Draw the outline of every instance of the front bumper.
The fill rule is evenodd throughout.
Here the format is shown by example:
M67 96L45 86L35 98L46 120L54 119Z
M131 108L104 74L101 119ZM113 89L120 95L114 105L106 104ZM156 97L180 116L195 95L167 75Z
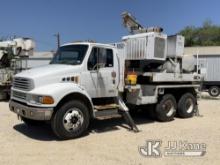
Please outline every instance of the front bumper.
M53 112L53 108L32 107L30 106L24 105L14 101L10 100L9 105L10 110L18 115L29 119L38 120L50 120L52 116Z

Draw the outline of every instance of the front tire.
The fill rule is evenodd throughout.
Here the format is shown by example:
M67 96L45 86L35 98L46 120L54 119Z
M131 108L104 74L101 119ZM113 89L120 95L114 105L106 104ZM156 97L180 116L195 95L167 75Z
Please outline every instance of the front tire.
M210 96L215 97L219 96L220 92L220 90L218 86L212 86L208 89L210 90L208 91Z
M156 111L156 117L159 121L166 122L164 121L169 121L173 120L176 113L177 106L176 101L176 100L173 95L169 94L165 94L159 101L159 102L156 106L155 113Z
M83 135L87 130L89 125L90 118L89 117L89 111L88 109L83 102L75 100L76 101L70 101L66 103L62 106L57 111L53 117L51 123L52 128L57 137L61 139L71 139L76 138Z
M190 93L186 93L182 95L178 103L178 110L177 112L179 117L184 118L189 118L193 116L194 111L196 107L196 99L194 95Z

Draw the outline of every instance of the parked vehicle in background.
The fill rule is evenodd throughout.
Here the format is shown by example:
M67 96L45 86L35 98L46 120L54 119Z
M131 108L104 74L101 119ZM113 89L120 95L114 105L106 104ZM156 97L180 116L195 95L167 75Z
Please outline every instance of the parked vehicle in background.
M32 39L28 38L17 38L12 40L2 41L0 43L0 100L4 100L8 97L10 93L10 89L12 81L14 75L24 70L34 67L47 64L49 63L53 56L52 53L40 53L43 55L39 56L34 52L35 44L35 43Z
M124 37L120 43L110 44L104 44L92 42L83 42L69 43L62 45L49 65L28 70L15 75L12 88L11 97L9 105L11 111L17 114L27 124L31 125L41 121L49 121L56 136L62 139L66 139L75 138L83 135L87 130L92 119L96 118L113 116L116 114L122 115L134 131L139 131L129 113L129 108L136 106L141 106L148 110L147 105L151 105L155 107L155 114L158 120L163 121L172 121L176 115L183 118L192 117L197 108L197 91L201 80L200 75L194 72L183 68L182 61L184 45L184 37L178 35L172 36L168 36L162 32L162 28L145 28L140 25L128 12L122 14L124 23L132 34Z
M210 96L216 97L219 96L220 92L220 47L218 46L210 46L208 47L191 47L185 48L185 53L188 54L197 58L197 52L198 54L198 70L203 76L203 80L201 86L202 91L206 91L208 92Z

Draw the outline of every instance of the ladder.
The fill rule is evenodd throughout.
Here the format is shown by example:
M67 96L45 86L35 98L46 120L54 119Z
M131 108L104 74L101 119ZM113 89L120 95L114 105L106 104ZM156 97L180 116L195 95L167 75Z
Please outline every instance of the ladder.
M118 104L114 104L100 105L95 105L94 108L94 114L95 118L110 117L118 116L122 116L125 120L126 122L134 132L139 132L139 130L134 122L134 121L130 115L129 111L127 107L124 103L122 99L119 96L118 98Z

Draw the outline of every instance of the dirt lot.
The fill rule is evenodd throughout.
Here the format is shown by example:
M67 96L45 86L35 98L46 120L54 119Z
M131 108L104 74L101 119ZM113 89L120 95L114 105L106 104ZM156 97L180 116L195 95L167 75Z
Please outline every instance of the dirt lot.
M53 134L49 126L37 127L28 127L16 118L16 115L9 111L7 102L0 102L0 165L15 164L13 165L27 164L34 165L45 164L52 165L81 164L135 164L165 164L169 165L190 164L216 164L220 164L220 123L220 98L216 99L212 99L206 95L199 102L199 106L201 117L196 117L188 119L182 119L176 118L174 122L162 123L150 119L143 113L133 116L141 132L135 133L128 131L127 127L123 120L119 118L93 122L88 135L78 139L65 141L59 141ZM162 142L161 152L163 150L168 141L187 141L191 143L204 143L207 145L206 154L202 157L182 157L177 156L171 157L166 157L162 154L162 158L152 158L141 156L138 150L138 146L143 146L148 139L160 139Z

